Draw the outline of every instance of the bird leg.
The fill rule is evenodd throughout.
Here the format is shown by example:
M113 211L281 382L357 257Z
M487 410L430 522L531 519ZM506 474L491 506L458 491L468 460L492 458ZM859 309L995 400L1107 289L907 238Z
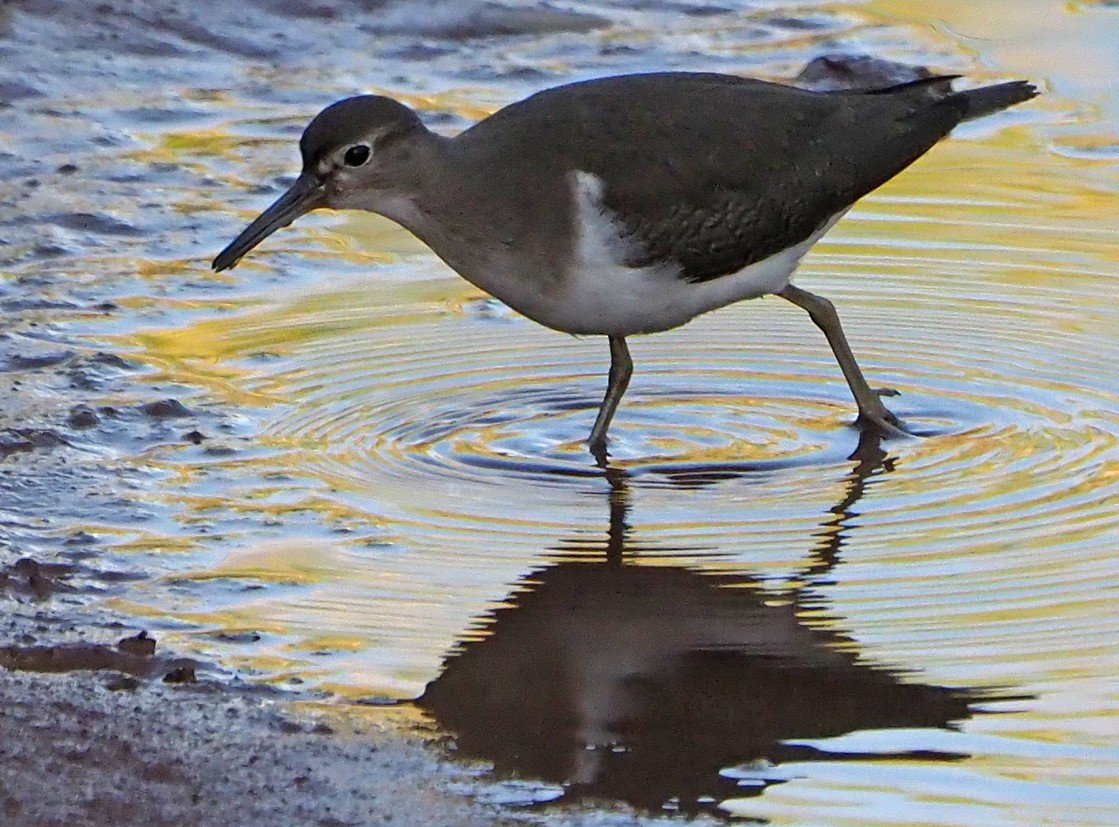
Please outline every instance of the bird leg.
M588 440L589 449L599 465L605 466L607 454L606 447L606 432L622 398L626 390L633 371L633 364L624 337L610 335L609 339L611 362L607 389L597 417Z
M805 310L816 326L825 334L859 408L859 421L877 428L884 434L904 433L899 427L897 418L885 406L880 397L881 392L871 388L866 381L849 346L833 304L827 299L789 284L776 294Z

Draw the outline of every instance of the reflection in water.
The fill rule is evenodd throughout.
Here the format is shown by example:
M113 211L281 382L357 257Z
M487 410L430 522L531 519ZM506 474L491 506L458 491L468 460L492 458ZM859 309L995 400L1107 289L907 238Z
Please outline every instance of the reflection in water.
M777 596L752 575L706 574L678 566L637 565L643 549L630 539L627 472L608 467L610 522L605 542L595 547L573 542L556 548L567 559L536 571L445 660L445 668L416 702L456 736L458 755L492 761L495 771L563 783L567 794L620 799L644 809L671 808L693 813L727 798L760 794L768 785L786 780L778 765L791 762L885 758L881 753L831 752L790 741L825 738L870 729L947 727L974 714L973 701L995 699L989 692L916 683L901 673L863 663L852 638L828 625L806 623L803 610L818 608L811 592L837 562L856 505L871 478L892 468L876 439L865 435L852 459L843 497L821 524L818 547L791 590ZM966 754L899 749L888 753L890 760L961 760ZM697 470L681 482L691 487L704 476ZM711 480L728 473L727 467L712 470Z

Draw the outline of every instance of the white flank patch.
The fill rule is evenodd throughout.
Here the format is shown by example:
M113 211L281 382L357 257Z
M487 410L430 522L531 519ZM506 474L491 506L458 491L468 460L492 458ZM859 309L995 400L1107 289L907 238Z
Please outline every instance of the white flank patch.
M629 240L624 238L620 222L602 206L604 183L594 174L578 171L571 175L575 212L575 257L566 274L566 285L558 305L549 308L548 326L576 334L628 335L664 331L683 324L696 316L734 302L780 291L787 285L801 258L840 218L846 210L832 217L813 235L793 247L727 275L701 282L688 282L682 278L678 267L667 263L638 268L624 266Z

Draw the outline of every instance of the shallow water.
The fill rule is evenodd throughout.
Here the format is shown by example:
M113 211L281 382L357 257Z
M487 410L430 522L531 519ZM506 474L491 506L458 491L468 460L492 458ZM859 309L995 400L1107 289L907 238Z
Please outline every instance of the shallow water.
M2 77L3 281L11 418L27 423L53 398L98 412L92 428L63 428L45 476L22 450L3 453L3 542L13 554L45 553L79 537L100 569L140 568L151 576L126 588L93 589L83 602L128 616L228 675L300 687L327 699L410 700L455 736L455 752L527 781L468 791L519 806L589 795L657 812L702 812L796 824L1014 824L1022 821L1111 825L1119 808L1119 612L1119 375L1119 89L1090 68L1115 58L1119 13L1106 3L1042 4L1023 22L1008 3L944 4L941 21L917 17L900 3L577 4L529 14L452 3L420 16L406 3L371 12L344 2L305 16L280 2L251 4L250 20L123 4L116 13L29 3L7 12L4 59L26 71ZM889 404L920 437L874 444L851 427L853 406L825 342L801 311L773 298L725 309L672 332L631 342L637 373L612 429L613 472L597 470L582 446L605 384L606 344L544 331L474 292L402 231L377 218L324 213L276 235L231 274L211 274L207 262L293 175L299 129L322 104L357 89L387 91L421 107L447 131L539 87L583 76L669 66L787 77L821 51L867 52L986 80L1027 77L1049 87L1043 100L967 127L851 212L805 259L797 283L834 300L869 380L901 392ZM27 66L29 43L69 56Z

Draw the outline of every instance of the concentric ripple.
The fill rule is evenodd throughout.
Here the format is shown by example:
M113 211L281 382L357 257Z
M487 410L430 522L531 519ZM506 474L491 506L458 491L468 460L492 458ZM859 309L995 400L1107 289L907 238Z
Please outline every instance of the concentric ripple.
M602 343L543 332L517 320L477 313L469 302L458 315L430 315L410 327L405 341L396 325L350 330L343 338L323 337L298 348L299 367L281 379L295 404L271 428L277 441L315 446L310 467L331 478L372 483L383 477L448 477L485 482L519 477L548 485L573 477L598 476L583 445L604 390L608 358ZM830 293L845 312L859 356L872 382L899 392L886 400L916 438L889 443L944 487L996 465L1015 491L1030 490L1029 477L1102 461L1113 456L1119 395L1094 369L1104 354L1082 350L1065 330L1052 290L1006 307L995 297L956 296L901 316L891 302L889 286L863 285L857 295L845 296L841 285ZM632 475L669 475L677 468L737 464L743 471L832 465L844 459L855 437L853 404L820 334L793 307L768 299L705 318L680 331L633 341L636 375L612 429L612 461Z
M358 345L351 357L325 352L322 360L347 381L362 386L351 395L336 383L325 382L319 365L306 373L307 386L295 379L293 395L308 402L278 426L283 439L307 438L326 447L320 458L330 475L450 475L471 481L519 475L546 484L565 477L598 476L584 444L605 388L608 357L599 343L586 343L521 328L518 338L510 340L506 324L484 325L466 319L414 331L416 337L402 352L398 343ZM799 398L796 385L807 380L791 374L775 377L742 369L724 352L725 365L702 365L701 346L692 346L696 358L690 366L679 364L670 350L654 349L650 355L644 342L633 345L639 369L613 428L611 450L617 464L640 474L644 468L733 460L775 467L813 462L812 456L828 449L827 430L842 413L842 400ZM453 353L446 353L448 336L453 337Z
M1094 657L1108 631L1088 629L1077 612L1091 583L1117 574L1113 548L1119 532L1119 376L1101 366L1119 364L1116 305L1098 300L1112 285L1117 256L1107 234L1071 206L1031 208L1012 182L987 183L984 188L922 178L919 168L909 175L921 196L885 193L853 213L806 260L797 283L834 300L869 382L897 393L885 399L912 435L875 444L854 428L854 405L823 337L799 309L772 297L708 315L677 331L630 341L636 372L611 430L611 477L595 465L584 444L606 385L606 342L542 330L450 278L431 280L439 265L423 254L408 256L390 272L412 271L412 283L378 276L189 330L190 342L207 341L242 373L235 393L263 400L260 442L271 449L251 460L230 459L223 472L238 483L239 512L259 510L280 527L304 513L336 526L345 568L301 597L283 598L265 613L286 631L269 651L287 665L320 648L324 627L347 639L346 651L316 657L313 672L332 685L414 694L451 644L485 608L499 603L542 560L592 560L604 552L621 489L642 560L722 572L747 572L768 582L818 589L825 605L838 606L882 660L956 672L980 641L1002 653L965 673L971 683L1018 683L1034 666L1034 652L1061 658ZM992 162L983 145L963 147L945 167L964 169ZM1051 635L1045 621L1064 616L1077 640ZM1015 654L1014 634L1036 634L1030 654Z

